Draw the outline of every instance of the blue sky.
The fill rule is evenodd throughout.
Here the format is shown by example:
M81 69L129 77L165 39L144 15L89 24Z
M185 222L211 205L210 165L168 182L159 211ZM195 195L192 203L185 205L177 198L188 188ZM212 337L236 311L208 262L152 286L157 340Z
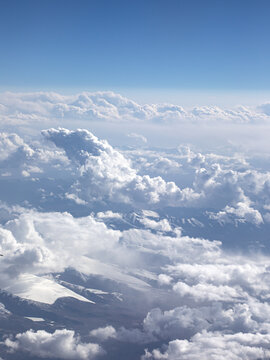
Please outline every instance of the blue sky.
M270 24L269 19L270 1L192 0L138 0L134 1L112 0L1 0L0 23L0 41L1 45L0 68L1 89L31 88L40 89L163 89L212 91L218 89L219 91L270 90L270 49L269 44Z

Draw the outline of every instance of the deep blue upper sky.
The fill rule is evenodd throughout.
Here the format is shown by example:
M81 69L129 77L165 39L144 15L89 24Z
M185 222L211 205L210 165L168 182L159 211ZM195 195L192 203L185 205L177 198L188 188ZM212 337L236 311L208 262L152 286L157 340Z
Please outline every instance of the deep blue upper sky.
M86 88L160 88L183 89L265 89L270 90L270 41L270 0L264 0L161 0L0 0L0 42L1 46L0 67L0 87L9 87L40 88L44 87L69 88L77 87Z

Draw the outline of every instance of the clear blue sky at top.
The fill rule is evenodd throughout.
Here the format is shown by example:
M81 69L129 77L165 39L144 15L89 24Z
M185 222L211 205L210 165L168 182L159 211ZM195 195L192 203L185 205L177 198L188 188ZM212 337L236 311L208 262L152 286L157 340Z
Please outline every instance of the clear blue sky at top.
M264 0L184 0L60 0L0 0L0 42L1 46L0 67L0 87L36 87L81 88L94 87L107 89L119 87L134 88L216 89L270 89L270 47L269 43L270 27L270 0Z

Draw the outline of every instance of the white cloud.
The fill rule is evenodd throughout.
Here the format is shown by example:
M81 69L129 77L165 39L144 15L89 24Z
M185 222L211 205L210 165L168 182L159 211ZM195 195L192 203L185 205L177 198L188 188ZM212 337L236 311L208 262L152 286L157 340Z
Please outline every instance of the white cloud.
M115 338L117 334L115 328L111 326L105 326L107 327L95 329L91 331L90 332L90 336L94 337L100 341L102 341L106 340L110 338Z
M167 219L163 219L159 221L157 221L147 218L143 218L139 221L147 228L148 228L159 231L172 231L172 229Z
M236 204L236 207L231 207L227 205L224 209L215 214L216 213L209 213L210 220L211 219L217 220L219 223L223 224L230 223L234 223L243 222L248 222L252 223L256 225L259 225L263 223L263 219L259 211L252 208L249 203L245 202L240 202Z
M104 354L104 350L97 344L91 343L85 343L81 342L80 337L75 335L75 331L64 329L60 330L57 330L53 333L46 332L45 330L39 330L35 332L31 330L16 335L14 340L9 338L4 341L5 345L11 350L29 353L30 355L45 358L74 359L83 359L87 360L94 359L98 356Z
M67 193L65 195L67 199L74 201L76 204L81 205L86 205L87 203L87 202L79 198L76 194L72 193L71 194Z
M113 212L109 210L110 211L102 212L98 212L97 214L97 218L104 219L122 219L122 214Z
M181 165L180 163L172 159L162 156L157 156L153 159L149 159L148 162L146 159L140 158L140 163L138 164L143 171L152 174L162 174L175 173L181 171L180 169Z
M66 213L40 213L33 211L26 211L16 219L11 220L6 224L5 229L1 229L1 251L6 255L2 262L6 265L9 272L26 271L30 270L36 274L63 270L66 267L76 263L77 257L89 254L94 251L98 252L102 249L107 247L112 249L118 241L121 232L108 229L105 224L98 222L91 216L77 219ZM74 243L78 243L78 245L74 250ZM57 241L54 240L57 232Z
M20 148L24 149L26 153L27 153L31 156L33 152L24 142L22 138L21 138L16 134L0 133L0 160L2 161L6 159L12 154L14 153Z
M252 301L249 303L240 303L229 306L221 302L213 302L209 306L204 305L191 307L186 305L175 308L171 310L162 311L158 308L153 309L148 313L143 322L143 329L146 334L150 334L160 340L166 340L175 338L188 339L198 333L204 331L217 331L244 332L244 333L264 331L269 327L269 316L263 318L263 311L267 311L270 305ZM260 304L263 307L260 309Z
M183 206L190 207L211 208L217 210L211 213L211 217L221 223L238 222L244 221L259 225L263 222L263 210L270 202L270 172L254 170L243 158L218 156L214 154L203 154L181 147L178 153L165 156L147 150L145 158L142 153L121 152L115 149L104 140L100 140L87 130L80 130L72 131L64 129L50 129L42 133L51 142L39 144L33 141L30 147L24 140L15 134L2 134L3 139L1 152L3 160L0 164L0 172L2 178L13 177L20 179L68 179L73 183L73 187L62 188L62 183L55 186L59 198L72 200L79 205L86 206L100 202L107 204L111 202L129 204L141 208L149 207L154 208L165 206ZM46 199L49 195L54 196L53 192L40 189L45 193L39 195ZM52 141L57 146L52 148ZM61 193L57 187L63 189Z
M47 147L42 144L37 144L34 142L30 145L25 142L21 137L13 133L9 134L4 132L0 134L0 176L5 177L11 177L20 179L24 177L37 176L43 176L42 174L46 172L45 176L49 176L58 172L60 167L62 172L65 172L69 165L69 161L62 150L56 149L51 149L51 147Z
M87 275L94 274L100 275L144 291L149 285L136 277L129 275L129 271L124 268L128 265L135 268L140 259L140 255L127 247L121 241L121 231L108 229L99 216L97 220L92 216L76 218L67 213L39 213L35 211L26 210L21 214L16 214L14 219L8 221L4 227L0 227L0 252L5 255L1 259L0 267L1 271L0 287L25 298L52 303L58 296L69 296L78 297L66 292L56 284L49 284L49 280L43 278L45 274L57 272L61 272L70 267ZM51 288L46 292L47 287ZM40 281L35 277L40 277Z
M159 274L158 277L158 282L162 285L169 285L173 279L172 278L171 276L164 274Z
M87 130L70 131L66 129L51 129L43 131L43 135L57 146L64 149L68 157L78 163L78 170L80 175L73 187L80 199L87 201L97 201L106 200L125 203L140 204L148 203L153 205L159 203L173 206L186 204L197 199L200 195L189 188L180 189L174 182L166 182L159 176L153 178L147 175L138 175L131 165L130 161L124 157L121 153L113 148L105 140L100 140Z
M189 296L195 300L195 301L199 300L218 301L225 301L223 302L230 301L238 300L240 301L245 299L243 295L245 295L241 291L237 291L235 288L221 285L217 286L210 284L197 284L191 286L183 282L179 282L174 285L173 289L182 296Z
M170 342L167 348L164 352L158 349L154 349L152 352L146 351L144 356L142 356L142 360L150 359L185 360L211 360L228 359L243 360L241 359L255 360L262 359L270 356L269 343L269 334L251 334L237 333L232 335L209 332L203 332L195 335L190 341L186 340L174 340Z
M110 339L127 342L142 344L153 342L177 339L195 348L195 342L199 347L209 340L203 339L201 344L197 344L198 339L202 340L203 335L226 341L235 338L236 346L241 345L240 337L250 339L258 337L265 338L263 347L268 348L268 332L270 325L270 317L268 316L269 304L251 300L246 303L227 304L224 302L220 301L205 305L191 307L187 305L182 306L169 310L163 311L158 308L153 309L148 313L143 322L141 329L129 329L121 327L117 330L111 326L96 329L90 332L91 336L103 341ZM218 341L213 341L209 355L216 354L224 348L228 351L228 359L235 353L232 353L229 357L230 349L229 344L220 345ZM159 350L154 350L151 358L155 359L155 355L160 354ZM181 353L177 353L175 359L178 359ZM227 337L227 333L232 335Z
M141 105L132 100L118 94L111 92L85 92L73 95L63 95L53 92L17 93L8 92L0 94L0 113L3 120L9 118L11 122L19 124L23 122L45 121L50 122L50 118L54 120L73 119L82 119L92 121L132 121L171 122L186 122L190 121L209 122L221 121L226 122L243 123L264 122L269 120L269 104L265 104L255 109L249 108L242 106L230 109L222 109L216 106L198 106L188 110L178 105L172 104L149 104Z

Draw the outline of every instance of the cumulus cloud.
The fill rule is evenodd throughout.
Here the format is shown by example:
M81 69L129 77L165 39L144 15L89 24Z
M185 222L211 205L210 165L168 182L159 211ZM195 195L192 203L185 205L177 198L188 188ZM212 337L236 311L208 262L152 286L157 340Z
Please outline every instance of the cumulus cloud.
M188 360L195 360L200 359L207 360L230 359L234 359L238 360L245 359L253 360L262 359L270 356L269 343L269 334L249 334L237 333L232 335L208 332L203 332L195 335L190 341L184 340L174 340L170 342L167 348L164 352L158 349L155 349L151 352L146 350L142 360L151 359L162 359L175 360L179 359Z
M159 104L147 104L141 105L132 100L118 94L109 91L105 92L85 92L73 95L64 95L53 92L17 93L8 92L0 94L0 115L2 121L9 119L14 124L41 122L55 120L81 119L92 121L131 121L168 122L212 122L219 121L237 123L243 123L264 122L269 120L269 104L264 104L256 109L241 106L230 109L222 109L216 106L204 106L185 109L181 106L167 103Z
M25 142L23 138L13 133L8 133L2 132L0 135L0 177L8 178L10 177L20 179L31 176L38 177L54 176L58 171L65 172L69 165L69 161L63 151L58 149L53 150L49 147L43 146L34 142L30 145Z
M269 356L268 335L270 328L269 293L269 261L268 257L257 256L257 258L243 255L234 255L227 253L221 249L220 243L199 239L186 238L182 236L175 237L163 236L144 230L133 229L123 232L121 241L125 244L142 253L149 251L157 256L164 255L167 259L167 265L161 265L158 270L164 270L159 275L157 280L159 285L166 291L166 296L173 296L174 292L178 297L178 301L183 305L167 310L156 308L149 311L142 323L140 328L100 328L92 333L106 341L107 339L144 344L156 342L169 342L167 349L147 351L141 359L177 359L182 358L195 359L203 355L207 359L231 358L242 359L243 354L249 359L259 359L263 354Z
M194 180L194 189L196 192L201 191L202 195L197 201L197 205L200 207L221 209L219 213L211 217L222 223L231 222L234 217L238 222L245 221L260 225L263 221L262 216L260 212L264 204L268 203L269 199L269 193L268 188L270 172L259 172L255 170L240 170L228 169L218 163L214 163L201 167L196 170L196 174ZM258 209L253 208L257 206L259 205Z
M156 175L162 175L162 179L168 182L172 179L176 186L182 189L183 194L187 189L191 190L190 197L184 202L172 202L169 204L175 206L182 205L189 207L208 208L216 209L221 212L217 217L211 216L222 224L230 222L239 222L244 221L259 225L262 224L262 207L267 205L270 200L269 195L269 171L260 171L253 169L241 155L225 156L217 155L213 153L205 154L193 151L188 147L182 146L178 148L179 154L175 153L165 155L152 151L130 151L125 153L132 161L133 166L137 169L139 174L143 177L145 173L149 174L154 179ZM221 217L225 211L224 221L221 221Z
M258 330L260 325L253 318L256 305L254 304L237 304L232 307L223 308L223 304L220 302L213 302L211 306L190 307L186 305L172 309L173 310L162 311L158 308L151 310L147 315L143 323L143 328L146 333L151 334L160 340L172 339L176 336L181 339L188 339L195 335L195 334L204 330L210 331L217 331L224 330L249 332L250 331ZM260 319L262 322L262 313Z
M255 298L260 294L265 300L267 297L265 290L268 285L265 281L268 276L268 260L264 259L253 261L249 258L233 258L234 263L226 257L226 253L220 253L218 258L214 262L210 262L206 259L199 262L189 263L180 263L173 265L167 267L168 274L176 280L175 284L172 284L174 290L183 296L187 296L198 302L218 300L226 302L239 302L246 301L252 294ZM259 286L257 282L259 278L261 282Z
M85 343L81 342L80 337L76 335L74 331L65 329L57 330L52 333L47 332L44 330L38 330L36 333L32 330L17 334L14 339L9 338L4 341L5 345L11 350L15 352L19 351L21 352L25 352L33 356L37 356L43 358L76 359L83 359L87 360L94 359L98 356L104 354L104 350L97 344L93 343Z
M41 213L25 210L25 212L14 219L7 222L5 228L1 226L0 247L3 256L0 264L1 274L0 287L16 295L26 298L47 303L52 303L60 296L72 296L78 298L76 295L56 283L54 279L47 279L43 276L52 272L62 272L68 268L73 268L87 275L94 274L101 275L136 288L144 288L149 286L141 280L129 275L127 271L121 270L121 265L136 263L136 257L132 252L121 247L119 241L121 235L120 231L108 229L100 218L97 222L92 216L78 219L74 218L68 213ZM86 299L80 298L80 300L86 301ZM112 256L114 259L112 264Z
M107 339L111 338L115 338L117 333L116 332L115 328L111 326L105 326L107 327L95 329L91 331L90 332L90 336L94 337L101 341L107 340Z
M245 303L239 303L232 305L226 305L220 301L211 304L194 307L186 305L169 310L163 311L158 308L152 309L145 318L142 325L142 329L129 329L122 327L117 330L113 327L109 326L91 331L90 335L102 341L110 339L133 343L144 344L170 340L166 350L164 351L165 346L162 347L163 351L156 349L151 352L146 351L142 359L179 359L182 355L184 359L196 359L203 355L203 359L233 358L237 355L240 360L247 350L246 359L258 359L261 354L268 354L269 348L269 338L268 334L269 324L269 316L264 315L268 310L269 304L252 301ZM180 346L172 351L171 346L174 342Z
M248 222L258 225L262 224L265 210L270 203L270 175L268 171L259 171L251 168L247 162L241 157L234 156L228 157L196 152L187 147L180 147L178 153L162 155L152 151L138 152L121 152L113 148L107 141L99 139L90 132L86 130L49 129L43 132L44 137L51 142L39 144L35 142L29 145L19 135L2 133L0 168L0 174L4 180L10 177L18 179L58 179L65 178L66 183L63 189L63 182L55 185L58 198L70 200L80 206L89 206L98 202L106 204L111 202L127 204L141 208L147 207L154 208L165 206L179 206L216 209L210 213L210 218L216 220L221 224L230 223ZM39 190L40 199L46 200L49 196L53 197L53 192L41 186Z
M36 274L63 270L64 268L76 263L76 256L81 256L89 254L90 249L98 252L105 247L113 248L120 236L120 232L108 229L105 224L98 222L92 217L88 217L76 219L67 213L40 213L33 211L26 211L18 217L9 221L4 228L1 228L1 250L5 256L1 264L6 270L10 274L21 272L30 272ZM78 243L77 251L74 248L74 243ZM54 240L57 231L58 242Z
M165 231L172 231L172 229L167 219L163 219L159 221L157 221L147 218L142 218L140 221L145 227L156 230Z
M181 165L179 162L174 160L167 157L156 154L148 159L147 159L141 156L137 159L135 157L136 164L138 168L145 172L149 174L156 174L154 175L161 174L163 175L168 174L178 173L182 170L180 169Z
M27 176L31 172L40 172L40 169L37 167L33 167L29 166L34 154L34 150L25 143L22 138L15 134L0 133L0 167L2 176L8 175L12 173L19 173L23 176Z
M139 253L145 249L149 252L160 254L172 259L193 258L206 256L210 258L217 255L220 251L218 242L212 242L201 239L192 239L186 236L181 236L181 230L176 231L173 237L163 235L162 232L170 229L168 221L154 222L155 227L158 226L162 233L155 234L145 229L131 229L123 231L109 229L101 220L109 217L119 219L123 218L118 214L112 213L98 213L96 220L92 215L80 218L76 218L67 213L40 213L36 211L24 209L20 214L15 213L13 218L0 228L0 252L5 255L1 260L1 273L16 276L21 273L31 273L37 275L46 273L63 271L66 267L73 267L79 270L87 268L93 270L86 257L110 263L114 253L114 262L119 262L120 265L129 260L132 267L138 259L134 250ZM73 244L77 244L75 249Z
M90 332L90 336L100 341L105 341L109 339L114 339L121 342L135 343L139 344L142 343L146 343L157 340L153 336L152 334L144 332L138 329L128 329L124 327L122 327L117 330L114 327L110 326L105 326L107 327L95 329Z
M231 223L235 223L237 226L237 223L242 222L248 222L252 223L256 225L259 225L263 223L263 219L262 216L259 211L252 208L249 203L241 202L240 202L236 204L236 207L231 207L227 205L224 209L215 214L216 213L210 213L209 215L210 219L212 219L216 220L220 223L222 224Z
M180 189L174 182L166 182L159 176L153 178L147 175L138 175L135 169L131 165L130 161L124 157L121 153L113 148L104 140L100 140L87 130L82 130L72 131L65 129L51 129L43 131L43 135L57 146L65 150L68 157L78 163L78 169L80 176L74 185L74 189L77 193L79 198L87 201L107 200L126 203L139 204L147 203L152 204L163 203L174 206L191 202L201 196L189 188Z

